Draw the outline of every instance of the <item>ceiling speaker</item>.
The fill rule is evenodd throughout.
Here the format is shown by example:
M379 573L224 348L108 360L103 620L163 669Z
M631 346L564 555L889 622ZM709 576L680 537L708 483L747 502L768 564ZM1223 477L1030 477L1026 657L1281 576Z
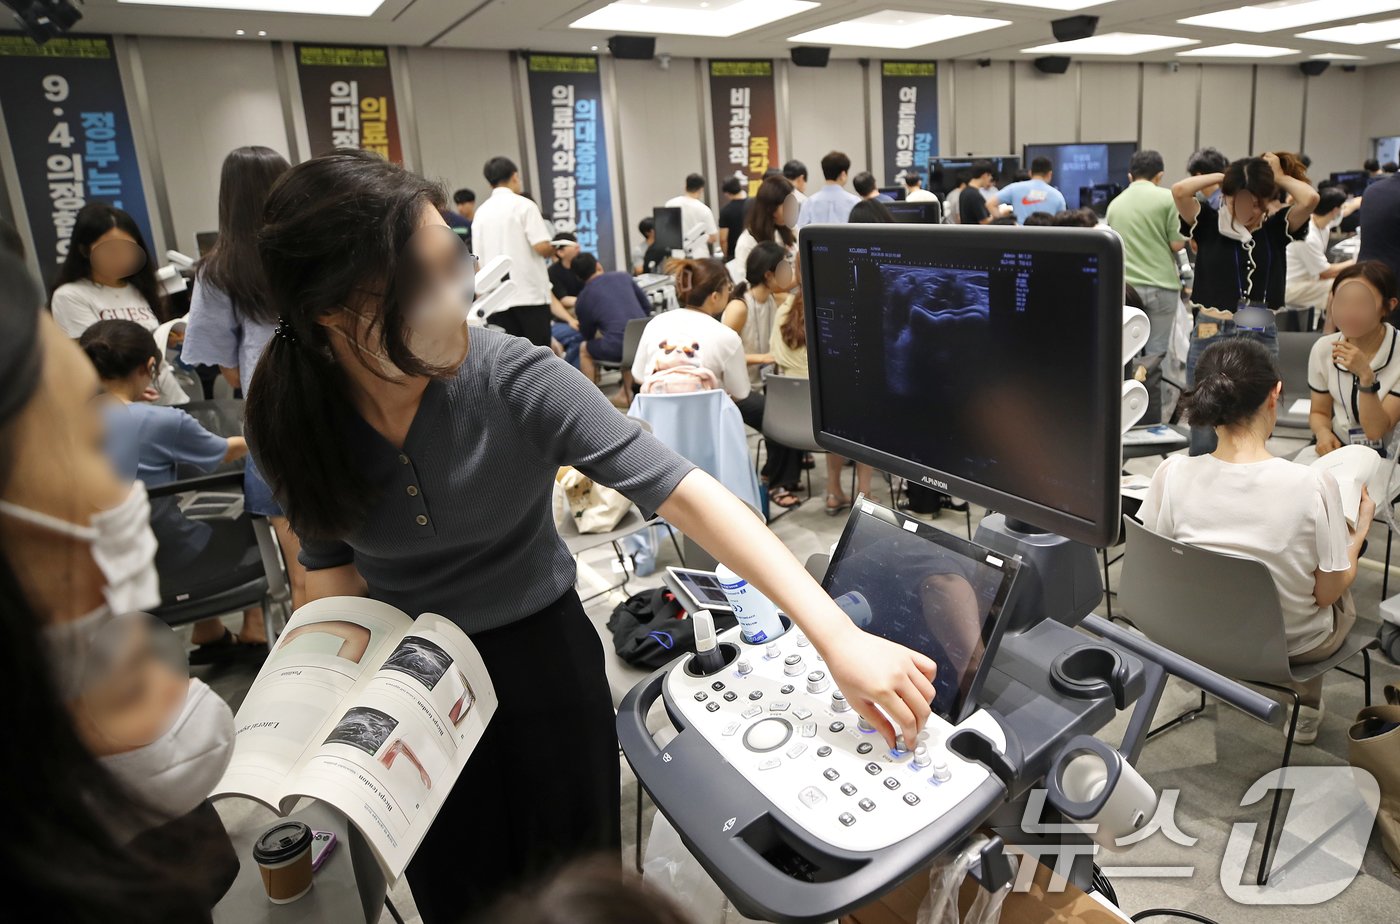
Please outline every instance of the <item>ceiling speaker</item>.
M1045 56L1034 59L1033 63L1035 68L1042 73L1059 75L1066 73L1071 62L1070 56Z
M1299 69L1303 75L1310 77L1318 76L1325 72L1331 64L1326 60L1310 60L1299 63Z
M794 65L801 67L812 67L823 68L828 65L831 48L819 46L796 46L791 49L791 59Z
M1099 20L1098 16L1082 15L1057 19L1051 22L1053 35L1057 41L1062 42L1074 41L1091 37L1095 34Z
M656 37L652 36L616 35L608 38L608 48L614 58L625 60L651 60L655 54Z

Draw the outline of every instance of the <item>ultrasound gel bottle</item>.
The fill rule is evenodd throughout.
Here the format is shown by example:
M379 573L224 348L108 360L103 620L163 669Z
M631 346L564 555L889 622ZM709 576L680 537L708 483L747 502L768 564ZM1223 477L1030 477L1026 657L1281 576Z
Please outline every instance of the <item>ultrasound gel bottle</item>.
M760 644L779 636L784 632L778 609L775 604L745 580L721 563L716 567L716 577L741 627L741 633L745 641L751 644Z

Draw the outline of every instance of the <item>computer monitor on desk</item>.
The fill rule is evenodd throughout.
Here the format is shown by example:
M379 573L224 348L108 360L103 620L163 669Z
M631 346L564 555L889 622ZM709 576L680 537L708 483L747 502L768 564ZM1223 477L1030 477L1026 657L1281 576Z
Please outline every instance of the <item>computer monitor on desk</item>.
M656 244L665 250L667 254L684 250L684 229L682 223L682 210L678 207L658 207L653 209L653 216Z
M1110 544L1119 531L1121 354L1124 286L1120 239L1097 229L860 225L811 227L799 239L807 317L814 428L822 447L1006 514L1011 518L1098 548Z
M930 224L940 224L943 216L941 202L935 201L902 201L885 203L897 223Z

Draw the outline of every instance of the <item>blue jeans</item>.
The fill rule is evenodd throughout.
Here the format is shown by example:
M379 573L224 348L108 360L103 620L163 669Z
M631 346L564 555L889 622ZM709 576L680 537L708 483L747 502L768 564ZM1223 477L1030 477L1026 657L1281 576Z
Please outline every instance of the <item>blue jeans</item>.
M558 341L565 351L565 359L571 365L577 368L579 364L579 349L583 339L580 333L566 323L558 321L552 321L551 334L554 340Z
M1264 345L1277 363L1279 354L1276 323L1273 312L1266 309L1243 309L1242 310L1267 311L1267 315L1260 315L1261 323L1250 322L1252 327L1257 326L1264 330L1240 329L1234 317L1222 320L1202 313L1198 315L1191 335L1186 366L1187 388L1194 388L1195 371L1201 355L1212 343L1225 339L1243 337L1254 340ZM1190 430L1190 442L1189 455L1196 456L1211 453L1217 446L1217 437L1213 427L1191 425Z

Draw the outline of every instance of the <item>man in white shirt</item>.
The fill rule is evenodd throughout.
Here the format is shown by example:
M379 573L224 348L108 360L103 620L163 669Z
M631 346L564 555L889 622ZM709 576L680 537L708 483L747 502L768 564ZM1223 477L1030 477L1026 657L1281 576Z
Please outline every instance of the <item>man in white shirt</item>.
M1287 267L1285 301L1289 306L1312 307L1320 310L1326 307L1333 279L1344 269L1355 261L1329 264L1326 253L1331 226L1356 209L1348 209L1347 196L1344 190L1338 187L1329 187L1319 192L1319 203L1313 214L1305 240L1290 242L1286 249Z
M903 174L903 180L905 187L905 201L914 202L926 202L937 201L937 195L921 187L921 177L918 171L914 169L908 169Z
M845 189L851 162L848 156L838 151L832 151L822 158L821 164L825 183L822 189L810 196L801 205L796 228L800 229L812 223L846 223L854 206L860 201L859 197Z
M553 255L552 230L535 203L521 195L522 186L517 166L506 157L494 157L485 164L484 175L492 190L491 196L477 208L472 226L473 244L483 265L498 256L507 256L511 259L510 279L514 282L515 292L507 309L489 318L491 323L514 335L526 338L536 345L549 346L551 341L551 290L546 261Z
M808 176L808 170L804 163L795 159L791 159L782 166L782 173L793 185L794 189L793 194L799 205L804 202L808 197L806 193Z
M688 241L687 256L691 258L703 258L711 256L711 246L719 240L719 229L713 212L703 199L706 186L704 177L697 173L692 173L686 177L686 193L666 201L665 208L681 208L682 230L683 240ZM703 228L703 237L698 233L697 228Z

